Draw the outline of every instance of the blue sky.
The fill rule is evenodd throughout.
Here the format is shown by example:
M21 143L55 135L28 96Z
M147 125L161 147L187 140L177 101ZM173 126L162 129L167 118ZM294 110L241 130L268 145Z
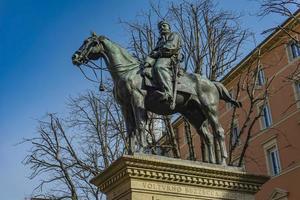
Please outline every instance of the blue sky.
M95 86L84 79L80 72L71 64L71 56L89 34L91 30L107 36L113 40L126 46L126 36L122 25L118 24L118 19L133 20L138 12L149 7L148 0L92 0L88 1L70 0L61 1L57 0L0 0L0 7L0 101L0 189L1 199L23 199L31 193L36 181L31 181L26 178L29 174L29 169L20 164L29 147L25 145L14 145L24 139L35 135L36 119L40 119L47 112L55 112L63 114L66 110L65 105L68 98ZM277 23L281 23L282 19L272 17L261 19L249 14L255 12L259 6L253 1L247 0L220 0L220 7L237 11L244 12L243 26L258 34L258 40L264 38L259 33ZM252 49L254 45L249 44L246 49Z

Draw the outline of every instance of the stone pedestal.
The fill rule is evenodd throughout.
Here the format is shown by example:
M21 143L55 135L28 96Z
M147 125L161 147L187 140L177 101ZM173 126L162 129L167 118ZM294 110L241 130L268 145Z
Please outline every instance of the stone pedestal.
M183 160L157 156L139 154L132 156L124 156L115 161L112 165L103 172L91 180L93 184L100 188L101 191L106 194L108 200L213 200L253 200L255 193L259 190L261 185L267 181L269 177L248 174L244 172L240 168L223 166Z

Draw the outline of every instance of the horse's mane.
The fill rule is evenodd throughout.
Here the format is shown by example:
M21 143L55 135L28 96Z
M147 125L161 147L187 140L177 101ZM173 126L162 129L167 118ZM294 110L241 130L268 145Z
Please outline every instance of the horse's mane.
M120 45L106 37L107 36L99 36L100 41L105 42L106 42L106 45L110 45L118 47L120 51L124 56L125 57L133 63L135 63L139 65L141 63L138 60L133 57L133 55L128 52L128 50L120 46Z

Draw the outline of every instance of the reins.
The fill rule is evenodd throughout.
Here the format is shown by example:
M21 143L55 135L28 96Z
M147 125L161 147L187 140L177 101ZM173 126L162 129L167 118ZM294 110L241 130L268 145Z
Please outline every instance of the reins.
M94 76L99 80L98 78L97 71L95 70L100 70L100 84L99 89L100 91L104 91L103 76L103 71L105 71L109 72L113 74L118 73L127 73L137 68L140 68L140 64L139 62L135 63L130 63L126 65L118 64L113 66L109 66L103 67L103 59L107 59L107 54L106 56L105 51L101 52L102 56L100 56L100 65L89 59L87 56L89 53L90 49L85 49L84 51L83 49L85 59L87 62L81 64L89 68L93 71ZM99 81L97 81L93 80L86 75L84 71L81 67L79 67L85 78L93 82L99 83ZM97 38L97 42L99 46L100 45L104 46L103 42L101 39ZM119 67L117 66L121 66L121 70Z

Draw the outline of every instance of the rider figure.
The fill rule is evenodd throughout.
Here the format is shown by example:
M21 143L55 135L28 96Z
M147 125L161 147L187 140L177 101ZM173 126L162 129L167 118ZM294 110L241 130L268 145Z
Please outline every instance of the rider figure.
M153 66L154 76L155 81L159 84L160 88L159 89L165 94L161 99L169 102L169 103L173 101L173 92L172 87L173 89L172 78L172 68L179 62L181 54L180 53L181 43L181 39L179 34L175 32L171 32L171 27L167 21L159 21L158 26L160 36L156 45L154 49L146 59L145 63L145 67L149 67Z

